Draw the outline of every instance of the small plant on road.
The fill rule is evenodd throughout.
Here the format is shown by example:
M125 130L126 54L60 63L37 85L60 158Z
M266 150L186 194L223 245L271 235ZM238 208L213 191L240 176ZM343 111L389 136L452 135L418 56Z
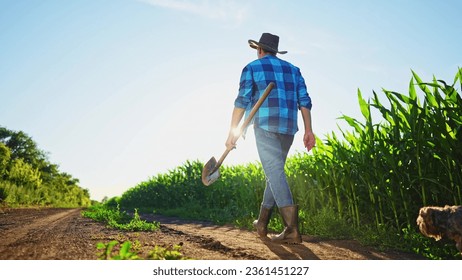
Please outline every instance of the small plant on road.
M142 259L136 254L139 253L135 250L132 250L131 246L131 242L127 241L122 244L118 253L117 252L113 252L114 247L119 244L119 242L114 240L106 244L102 243L98 243L97 245L97 249L102 251L98 253L98 259L103 260L133 260Z
M133 217L132 217L124 211L121 211L118 206L116 210L102 205L95 205L82 212L82 216L101 222L105 222L111 227L122 230L129 231L154 231L160 228L160 224L154 221L152 222L148 222L141 219L136 208Z
M138 255L139 251L130 241L126 241L121 245L118 252L114 249L119 246L119 242L114 240L107 243L98 243L96 248L100 251L98 254L98 259L103 260L141 260L142 258ZM181 246L179 245L175 245L170 249L159 246L156 245L154 249L148 253L147 259L152 260L183 260L188 259L180 252ZM138 241L135 241L135 246Z

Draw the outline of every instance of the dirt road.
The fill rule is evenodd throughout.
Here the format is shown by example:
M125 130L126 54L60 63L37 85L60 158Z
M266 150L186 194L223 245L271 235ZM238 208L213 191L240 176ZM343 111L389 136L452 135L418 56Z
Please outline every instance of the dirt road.
M96 244L100 242L106 243L114 239L122 243L128 240L134 242L139 241L140 256L145 257L157 245L164 247L171 247L178 244L182 246L180 251L188 258L205 260L282 259L288 260L292 259L331 260L337 259L352 260L379 259L420 259L419 256L394 252L382 252L362 246L355 241L347 240L321 240L308 236L303 236L303 243L299 245L279 245L260 240L253 232L242 230L229 226L217 226L209 223L199 222L190 222L177 219L151 215L141 215L142 219L159 221L162 225L161 230L154 232L126 232L108 228L102 224L81 216L81 209L0 209L0 259L23 259L36 260L51 259L55 260L60 259L80 260L85 259L97 259L97 251Z

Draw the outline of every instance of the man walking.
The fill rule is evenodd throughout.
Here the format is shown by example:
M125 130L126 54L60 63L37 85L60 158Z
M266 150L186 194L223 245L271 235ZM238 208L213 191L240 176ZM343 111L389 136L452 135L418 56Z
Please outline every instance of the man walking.
M292 194L288 185L284 168L287 156L295 135L298 130L297 119L298 111L300 109L304 124L304 133L303 142L309 152L315 145L315 137L312 130L311 121L311 99L307 91L304 79L301 74L299 68L277 57L277 54L284 54L288 52L278 50L279 36L268 33L263 33L259 41L249 40L249 46L257 50L258 59L246 65L241 73L239 92L234 104L234 109L232 115L231 126L226 145L229 149L235 146L237 139L235 132L245 112L250 110L270 82L274 82L275 86L254 117L253 123L258 153L266 176L266 185L258 219L253 223L258 235L264 239L267 235L267 227L273 207L278 207L284 222L285 228L282 233L271 238L272 242L283 243L301 243L302 241L298 226L298 206L294 204Z

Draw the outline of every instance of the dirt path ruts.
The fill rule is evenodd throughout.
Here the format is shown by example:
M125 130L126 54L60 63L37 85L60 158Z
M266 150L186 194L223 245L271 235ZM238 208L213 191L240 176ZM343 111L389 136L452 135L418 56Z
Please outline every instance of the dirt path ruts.
M128 240L132 242L138 241L139 256L144 257L157 245L164 247L171 247L180 244L183 255L192 259L215 260L274 259L321 259L325 260L342 259L420 259L414 255L394 252L381 252L361 245L355 241L349 240L322 240L308 236L303 236L303 243L299 245L279 245L257 238L254 232L239 229L229 226L218 226L204 222L195 222L152 215L140 215L147 220L155 220L161 222L161 230L154 232L125 232L108 228L102 224L81 216L81 209L0 209L0 259L28 259L32 260L53 259L67 259L74 260L98 258L98 251L95 246L100 242L106 243L114 239L121 243Z
M0 232L2 237L0 240L0 255L2 259L81 259L92 258L92 254L87 251L93 249L93 244L91 244L86 236L88 232L86 229L87 223L81 224L77 222L82 209L19 209L15 210L9 209L0 214Z

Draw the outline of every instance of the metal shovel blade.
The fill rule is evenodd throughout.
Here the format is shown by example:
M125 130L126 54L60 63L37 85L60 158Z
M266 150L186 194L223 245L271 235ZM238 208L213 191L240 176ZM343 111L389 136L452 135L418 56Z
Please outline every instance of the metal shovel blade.
M202 181L205 186L209 186L210 185L214 182L220 177L219 168L216 168L217 164L215 157L212 157L204 166L202 172Z

